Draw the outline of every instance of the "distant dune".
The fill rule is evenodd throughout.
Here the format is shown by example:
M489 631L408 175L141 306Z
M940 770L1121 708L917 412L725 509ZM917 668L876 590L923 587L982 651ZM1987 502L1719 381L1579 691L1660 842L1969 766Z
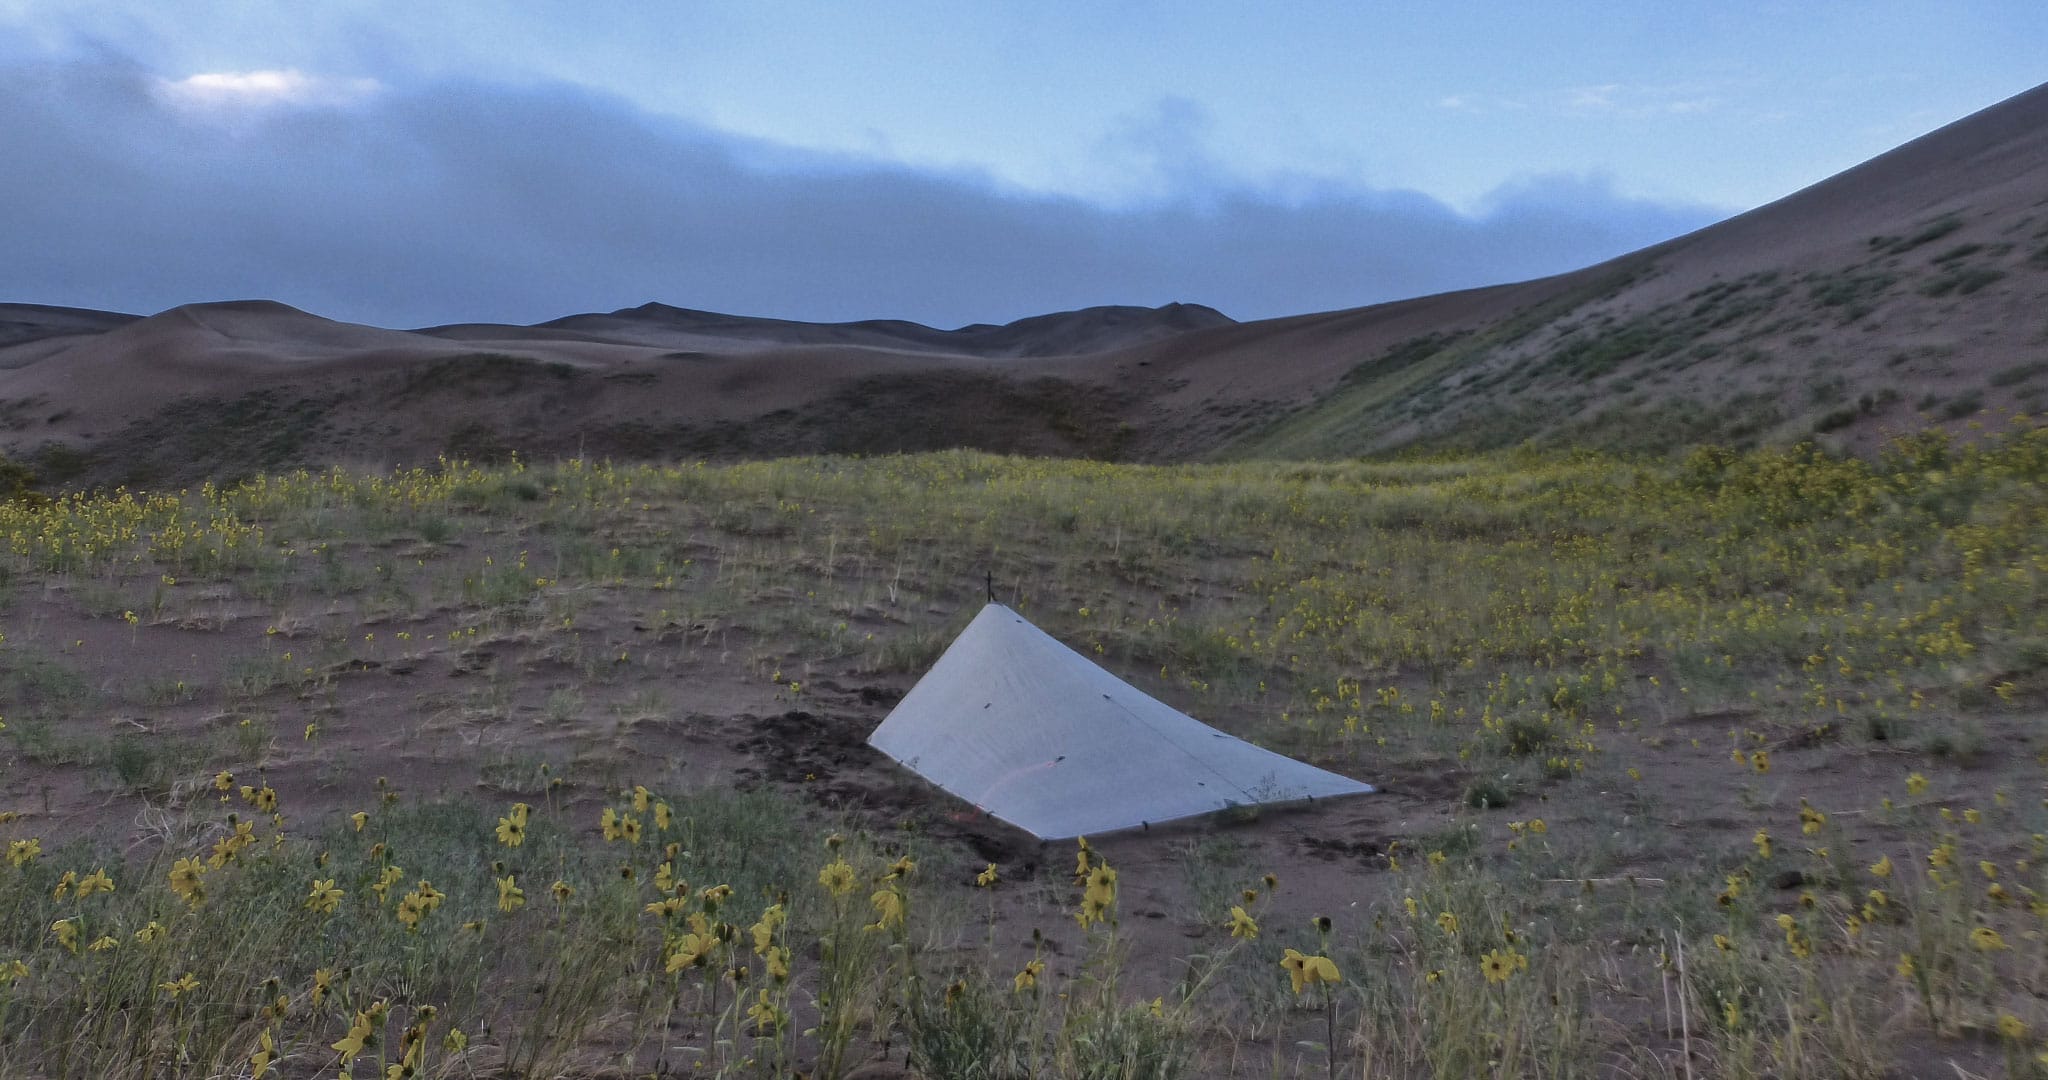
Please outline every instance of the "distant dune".
M817 324L703 312L659 303L524 326L466 324L397 331L337 322L268 301L192 304L149 316L0 304L0 453L35 466L49 482L172 484L331 461L374 466L510 454L682 458L907 451L950 447L1156 460L1227 456L1324 457L1414 449L1576 444L1658 453L1707 439L1737 445L1810 439L1865 449L1888 431L1981 423L2048 404L2048 86L2017 96L1769 206L1652 248L1563 276L1334 312L1240 324L1202 305L1091 308L946 331L899 320Z

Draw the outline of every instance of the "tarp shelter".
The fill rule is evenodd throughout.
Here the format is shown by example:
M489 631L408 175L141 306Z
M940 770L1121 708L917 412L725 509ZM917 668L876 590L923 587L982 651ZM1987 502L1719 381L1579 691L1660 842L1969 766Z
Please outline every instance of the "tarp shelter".
M940 787L1041 839L1059 839L1129 828L1241 806L1372 792L1369 785L1287 758L1216 730L1142 693L999 604L987 605L871 735L869 743Z

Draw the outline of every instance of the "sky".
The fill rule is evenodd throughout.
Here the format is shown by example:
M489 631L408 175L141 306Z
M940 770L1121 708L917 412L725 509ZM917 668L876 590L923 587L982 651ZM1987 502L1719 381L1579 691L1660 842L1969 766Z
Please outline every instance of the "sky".
M2037 0L1724 0L1712 3L1251 2L1103 0L873 2L538 0L512 5L460 0L0 0L0 300L150 312L187 302L266 297L334 318L398 327L464 321L530 322L647 302L803 320L905 318L947 327L1099 304L1205 303L1241 319L1333 309L1567 271L1681 234L1794 191L2040 82L2048 7Z

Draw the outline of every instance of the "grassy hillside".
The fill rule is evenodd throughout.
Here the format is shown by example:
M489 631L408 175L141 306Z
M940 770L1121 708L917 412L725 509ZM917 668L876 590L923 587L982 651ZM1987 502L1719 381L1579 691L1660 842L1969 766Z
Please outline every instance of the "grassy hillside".
M20 1074L117 1076L411 1070L410 1075L861 1074L1020 1075L1669 1075L1914 1074L1946 1061L2025 1074L2046 1031L2041 707L2048 698L2048 434L2023 424L1970 448L1925 435L1866 459L1702 448L1679 462L1514 453L1407 462L1141 467L953 453L679 467L547 466L289 475L177 494L86 496L0 508L0 812L0 1055ZM864 735L979 606L985 570L1004 601L1149 692L1238 735L1383 786L1381 794L1042 848L867 752Z
M1684 241L1583 273L1572 287L1481 329L1415 336L1359 361L1330 394L1223 449L1227 457L1315 458L1401 451L1469 451L1521 446L1680 454L1703 441L1741 447L1814 441L1869 452L1889 433L1961 426L1991 413L2039 413L2048 402L2048 324L2028 312L2048 290L2048 216L1938 215L1903 235L1872 235L1857 254L1824 266L1772 265L1671 288L1672 268L1688 266Z

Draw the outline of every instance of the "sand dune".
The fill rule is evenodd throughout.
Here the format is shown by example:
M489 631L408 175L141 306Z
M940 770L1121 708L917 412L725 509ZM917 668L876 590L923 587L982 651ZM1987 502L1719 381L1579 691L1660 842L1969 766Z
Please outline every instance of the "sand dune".
M0 348L54 338L101 333L133 320L138 316L92 310L29 304L0 304Z
M906 321L882 320L821 324L727 315L651 303L606 314L575 315L544 323L533 329L564 332L585 338L685 350L732 352L797 345L836 345L986 358L1045 357L1103 352L1206 327L1231 324L1229 317L1201 305L1175 304L1156 309L1124 306L1105 306L1032 317L1001 325L976 324L945 331ZM495 328L467 326L428 329L424 333L474 338Z
M2048 97L2048 86L2013 98L1778 202L1659 246L1559 277L1339 311L1240 324L1201 305L1107 306L945 330L889 319L823 325L714 313L655 303L524 326L465 324L400 331L338 322L269 301L190 304L149 316L0 304L0 452L35 463L56 480L173 482L326 461L384 464L509 453L677 457L906 450L950 446L1169 460L1219 454L1318 456L1424 446L1591 443L1654 451L1705 438L1738 444L1811 438L1865 447L1887 430L1981 420L1987 411L2048 408Z

